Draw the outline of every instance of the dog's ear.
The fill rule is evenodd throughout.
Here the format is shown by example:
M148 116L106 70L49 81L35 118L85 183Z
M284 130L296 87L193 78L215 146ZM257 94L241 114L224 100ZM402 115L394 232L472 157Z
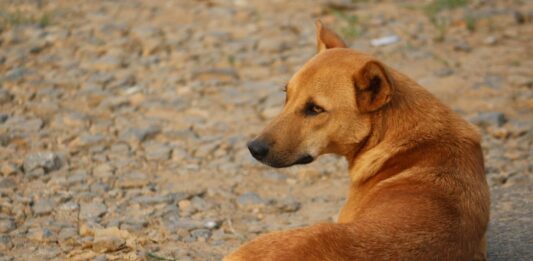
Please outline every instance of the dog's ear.
M354 76L354 84L356 91L356 99L357 107L360 112L369 112L376 111L391 100L394 89L394 84L384 65L377 61L371 60L366 63Z
M334 32L323 26L322 22L318 19L315 23L316 30L317 52L318 53L319 53L327 49L334 48L347 48L347 46L341 38Z

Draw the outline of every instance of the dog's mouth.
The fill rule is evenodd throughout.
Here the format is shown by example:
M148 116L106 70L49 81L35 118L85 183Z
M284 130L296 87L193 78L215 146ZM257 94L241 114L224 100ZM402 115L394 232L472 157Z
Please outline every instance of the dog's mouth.
M289 167L295 165L301 165L308 164L314 161L314 157L308 154L306 154L302 156L297 160L291 163L287 164L282 162L276 161L261 161L264 163L272 167L277 168L282 168Z
M301 157L295 162L294 161L293 165L299 165L308 164L314 161L314 159L311 155L307 154Z

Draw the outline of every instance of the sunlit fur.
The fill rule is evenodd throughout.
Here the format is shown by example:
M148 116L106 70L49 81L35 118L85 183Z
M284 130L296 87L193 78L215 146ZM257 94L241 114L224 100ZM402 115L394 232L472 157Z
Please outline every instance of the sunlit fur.
M344 156L349 163L350 188L346 203L340 212L338 223L324 223L308 227L263 235L242 246L224 260L417 260L485 260L485 234L489 217L489 193L486 181L479 135L476 129L408 77L384 65L371 56L348 49L337 35L317 23L318 54L304 65L292 78L288 84L287 101L282 112L265 129L259 137L271 141L269 161L289 166L301 155L306 153L315 157L329 152ZM326 111L310 118L300 112L310 98ZM370 83L377 76L381 82L380 88L368 89Z

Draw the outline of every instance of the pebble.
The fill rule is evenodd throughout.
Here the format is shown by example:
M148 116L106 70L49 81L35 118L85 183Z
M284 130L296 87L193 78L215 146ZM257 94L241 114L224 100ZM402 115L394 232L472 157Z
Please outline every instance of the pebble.
M9 117L7 114L0 113L0 124L1 124L5 122L6 122Z
M13 218L0 218L0 234L7 233L11 232L12 230L16 229L16 224Z
M254 206L258 205L262 205L266 203L266 201L259 196L259 195L254 192L246 192L238 197L237 200L238 205L242 207Z
M114 174L115 168L111 165L107 163L103 163L103 164L98 165L94 168L92 172L95 177L104 178L109 178L113 176Z
M215 229L219 227L220 226L220 222L215 221L213 220L209 220L211 221L207 221L204 223L204 227L208 229Z
M57 240L63 251L68 250L69 250L74 246L77 244L78 234L78 229L74 227L66 227L61 229L61 230L57 236Z
M503 113L499 112L482 112L469 118L470 122L471 122L481 127L485 127L492 126L500 127L507 122L507 118L506 117Z
M7 177L5 178L1 178L0 181L0 192L14 189L17 187L17 183L13 178Z
M283 39L273 38L264 38L259 41L259 42L257 46L258 51L262 52L273 53L277 53L282 52L289 48L288 44Z
M52 171L59 169L62 165L61 161L57 154L47 151L31 153L26 156L23 166L25 172L28 173L38 168L43 168L46 173Z
M393 44L399 41L400 41L400 37L396 35L388 35L390 36L386 36L378 38L372 39L370 42L371 45L376 47L381 46L383 46Z
M52 242L57 240L56 234L51 230L47 228L35 227L28 229L27 236L27 238L34 241L42 243L47 243Z
M49 214L54 210L56 205L54 201L50 199L40 199L35 202L32 208L35 215L44 215Z
M4 105L13 100L14 96L7 90L0 87L0 105Z
M147 175L141 172L135 171L133 171L126 174L122 174L117 181L117 185L121 188L133 188L146 186L148 184L149 180Z
M106 55L97 59L88 65L87 64L88 68L99 71L110 71L115 70L123 66L124 62L118 57L110 55Z
M435 70L435 75L439 77L446 77L454 74L454 70L448 67L444 67L440 69L436 71Z
M192 238L197 239L195 240L201 239L205 241L206 240L211 236L211 231L208 229L195 229L190 232Z
M293 198L291 197L289 197L282 200L275 202L276 207L281 211L284 212L294 212L299 210L301 206L301 203L297 201Z
M97 252L102 253L106 252L110 252L118 250L125 245L125 240L117 236L116 236L109 235L111 236L103 236L95 237L95 238L92 244L92 249Z
M453 46L453 47L455 51L459 51L467 53L471 51L472 49L471 45L468 42L464 41L457 41Z
M155 195L151 196L147 195L141 195L143 196L135 197L133 201L138 203L140 204L147 205L164 204L168 204L175 200L173 198L171 195Z
M13 244L10 236L5 234L0 234L0 251L6 251L10 250L13 246Z
M138 142L142 142L154 136L160 132L161 130L160 128L154 125L152 125L147 127L141 128L131 128L127 129L124 131L119 135L119 139L127 142L130 141Z
M82 203L80 206L80 211L79 218L83 220L92 220L100 217L107 213L107 207L105 204L97 202L94 202L90 203Z
M18 173L20 170L17 166L16 164L9 162L2 162L0 166L0 174L1 172L3 176L7 176Z
M147 160L166 160L170 158L171 148L171 147L166 144L164 144L153 142L148 142L150 143L146 143L143 145L145 152L145 153Z

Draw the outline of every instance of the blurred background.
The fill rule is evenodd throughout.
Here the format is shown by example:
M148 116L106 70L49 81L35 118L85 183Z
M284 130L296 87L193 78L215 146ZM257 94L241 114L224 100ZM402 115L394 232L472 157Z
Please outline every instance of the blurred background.
M0 0L0 260L219 260L225 253L261 233L334 220L343 203L349 182L344 159L327 156L310 165L279 170L268 168L252 160L245 145L280 109L284 101L283 85L315 52L314 20L318 18L341 35L352 48L369 53L419 82L482 131L487 178L491 187L493 204L489 241L489 260L532 260L532 214L530 174L533 168L532 146L533 108L533 2L524 0L448 0L402 1L342 0L328 1L194 0L156 1L126 0L102 1Z

